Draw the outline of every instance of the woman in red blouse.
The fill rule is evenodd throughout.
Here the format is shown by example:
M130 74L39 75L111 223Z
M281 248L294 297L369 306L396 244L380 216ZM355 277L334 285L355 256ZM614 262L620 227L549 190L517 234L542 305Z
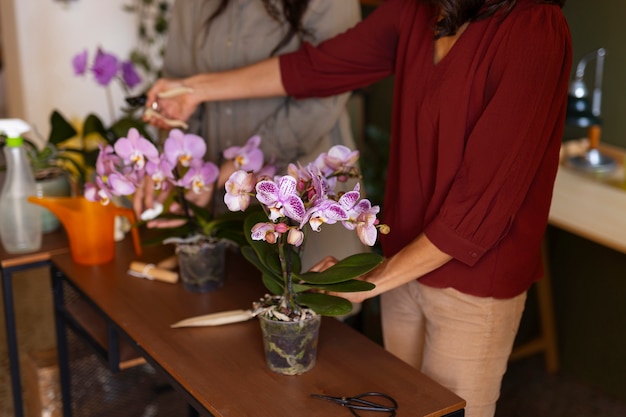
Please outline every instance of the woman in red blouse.
M298 51L233 71L199 75L181 80L159 80L149 92L148 107L156 100L159 91L182 85L194 88L190 94L173 99L158 99L165 116L186 120L200 102L287 94L299 98L332 95L363 87L394 73L395 79L391 146L383 219L392 231L381 239L386 261L364 279L377 285L372 292L349 294L353 302L381 294L384 339L386 348L467 400L466 416L493 416L505 368L522 314L527 288L543 276L540 248L546 225L563 129L571 61L571 41L568 27L561 10L564 0L386 0L362 23L315 48L307 43ZM328 259L316 266L322 268L336 260Z

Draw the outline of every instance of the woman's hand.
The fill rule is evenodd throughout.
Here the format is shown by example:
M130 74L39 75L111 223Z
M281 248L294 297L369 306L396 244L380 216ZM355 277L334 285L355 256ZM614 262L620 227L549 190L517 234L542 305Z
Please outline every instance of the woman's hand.
M147 93L146 110L143 120L157 127L164 129L170 129L174 126L171 121L186 122L196 109L199 103L194 94L193 90L184 84L184 80L180 79L167 79L163 78L156 81ZM169 124L166 119L170 120Z

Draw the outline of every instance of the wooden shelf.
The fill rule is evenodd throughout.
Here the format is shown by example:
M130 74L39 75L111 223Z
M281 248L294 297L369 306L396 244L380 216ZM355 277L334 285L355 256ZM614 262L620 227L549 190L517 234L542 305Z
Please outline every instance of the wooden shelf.
M84 300L79 299L66 306L66 310L80 326L91 338L95 342L105 351L109 352L109 344L107 334L107 325L104 317L97 312L91 305ZM121 371L126 369L146 363L145 359L123 338L119 338L119 362L117 365Z

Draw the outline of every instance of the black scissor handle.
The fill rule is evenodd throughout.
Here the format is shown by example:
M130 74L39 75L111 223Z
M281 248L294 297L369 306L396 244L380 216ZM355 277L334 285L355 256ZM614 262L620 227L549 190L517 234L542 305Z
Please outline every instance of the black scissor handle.
M394 398L387 394L379 392L368 392L349 397L343 397L329 396L317 394L311 394L312 397L327 400L333 402L349 409L353 415L359 417L356 411L357 410L389 413L388 417L395 417L398 405ZM386 399L390 404L388 405L366 399L370 397L376 397Z

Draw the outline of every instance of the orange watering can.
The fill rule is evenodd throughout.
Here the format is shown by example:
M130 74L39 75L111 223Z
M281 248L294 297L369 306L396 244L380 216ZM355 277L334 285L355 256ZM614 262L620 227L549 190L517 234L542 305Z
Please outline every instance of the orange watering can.
M85 265L98 265L113 260L115 253L115 242L114 238L115 216L125 216L131 223L135 222L134 212L130 209L118 207L113 204L103 205L98 202L91 202L82 197L28 197L30 202L44 207L51 211L62 223L68 236L71 254L74 262ZM137 228L133 227L131 231L136 255L141 255L141 245Z

